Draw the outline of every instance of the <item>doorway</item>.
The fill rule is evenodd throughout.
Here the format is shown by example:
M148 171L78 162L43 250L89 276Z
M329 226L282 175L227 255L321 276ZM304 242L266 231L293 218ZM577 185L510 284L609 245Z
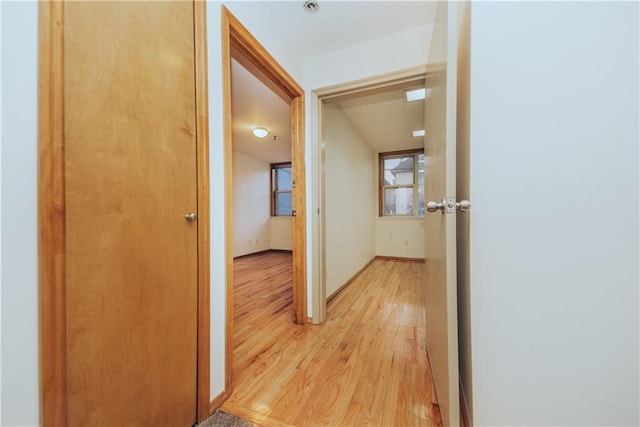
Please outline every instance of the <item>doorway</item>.
M319 217L313 228L317 243L314 247L314 258L320 260L315 266L314 277L319 277L318 282L314 281L312 289L314 296L313 316L312 320L314 324L323 322L326 317L327 298L337 292L355 276L359 270L352 274L348 274L336 284L334 278L328 277L331 283L327 284L327 245L327 180L328 172L326 167L328 146L324 143L327 138L325 124L327 117L327 108L336 109L339 103L354 105L358 103L358 99L374 98L384 102L394 102L393 95L384 94L402 93L412 88L424 87L430 72L428 67L422 66L344 84L327 87L313 91L312 112L316 117L318 125L315 136L317 143L315 147L318 171ZM377 172L370 175L372 185L376 181ZM420 258L420 255L400 255L404 258ZM380 195L376 188L376 194L371 197L380 200ZM366 256L361 260L364 267L368 260ZM411 148L417 148L423 145L420 140L416 146ZM371 217L378 208L372 207ZM419 231L414 231L419 233L424 231L421 227ZM394 148L386 151L393 151L398 148Z
M39 4L40 45L39 108L39 243L42 422L46 425L192 424L207 417L209 408L209 333L208 324L209 292L207 108L205 4L200 2L167 3L160 5L141 3L98 3L53 1Z
M255 75L261 73L236 51L232 49L231 70L232 137L233 237L234 258L233 262L234 276L233 297L234 305L233 336L233 365L236 371L234 384L242 384L249 368L263 352L273 344L272 332L283 324L294 325L292 256L293 244L292 168L290 129L291 109L288 98L275 93Z
M231 76L232 58L239 59L247 69L257 69L261 72L253 74L262 78L262 82L289 104L290 110L291 163L292 185L291 194L292 220L293 322L303 325L307 322L306 276L306 193L304 154L304 91L231 13L223 6L222 11L223 93L224 103L225 202L226 269L226 364L225 393L228 397L232 393L233 363L233 338L234 312L233 289L234 284L233 263L234 254L233 235L234 226L233 221L233 133L231 87Z

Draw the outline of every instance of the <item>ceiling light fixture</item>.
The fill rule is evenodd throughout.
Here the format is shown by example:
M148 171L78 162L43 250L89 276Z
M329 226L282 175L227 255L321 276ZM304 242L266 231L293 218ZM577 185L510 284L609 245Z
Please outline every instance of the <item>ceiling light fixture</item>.
M405 92L406 96L407 102L411 102L425 99L426 92L426 88L420 88L418 89L410 90Z
M420 130L414 130L412 133L414 138L415 137L423 137L427 134L426 133L424 129Z
M264 138L268 135L269 131L266 128L262 127L254 127L252 131L255 136L259 138Z
M303 3L303 6L304 10L310 13L314 13L318 11L319 9L319 5L317 1L313 0L308 0Z

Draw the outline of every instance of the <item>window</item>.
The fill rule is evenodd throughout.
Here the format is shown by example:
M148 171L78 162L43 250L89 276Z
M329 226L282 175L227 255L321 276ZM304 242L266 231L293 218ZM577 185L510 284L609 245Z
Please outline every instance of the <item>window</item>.
M385 153L379 153L380 188L379 195L379 216L424 216L424 151L420 149Z
M271 205L272 216L292 216L292 172L291 163L279 163L271 165L271 185L272 201Z

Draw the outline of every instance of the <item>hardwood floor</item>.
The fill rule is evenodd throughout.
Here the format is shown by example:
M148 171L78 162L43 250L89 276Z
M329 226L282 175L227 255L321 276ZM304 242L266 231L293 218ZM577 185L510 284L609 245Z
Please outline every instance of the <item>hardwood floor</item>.
M437 405L432 405L432 380L426 353L424 311L421 307L425 263L377 259L329 303L327 320L324 324L297 326L292 322L293 310L291 304L291 255L286 253L267 253L262 255L239 258L235 263L235 309L234 390L232 395L220 409L263 425L304 425L441 426Z

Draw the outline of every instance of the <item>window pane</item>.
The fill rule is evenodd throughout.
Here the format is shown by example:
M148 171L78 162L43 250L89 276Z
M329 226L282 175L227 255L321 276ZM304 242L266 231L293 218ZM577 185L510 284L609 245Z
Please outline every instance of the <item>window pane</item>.
M413 188L408 188L404 187L402 188L386 188L384 192L384 215L413 215Z
M418 157L418 215L423 216L425 207L424 196L425 181L424 154L419 154Z
M283 167L281 168L276 168L276 173L277 191L287 191L292 190L292 178L291 167Z
M276 193L276 216L285 215L292 215L292 192L284 192L282 193Z
M418 215L423 216L425 212L424 191L424 186L420 186L418 190Z
M414 155L404 157L393 157L384 159L384 186L395 185L412 185L414 182Z

